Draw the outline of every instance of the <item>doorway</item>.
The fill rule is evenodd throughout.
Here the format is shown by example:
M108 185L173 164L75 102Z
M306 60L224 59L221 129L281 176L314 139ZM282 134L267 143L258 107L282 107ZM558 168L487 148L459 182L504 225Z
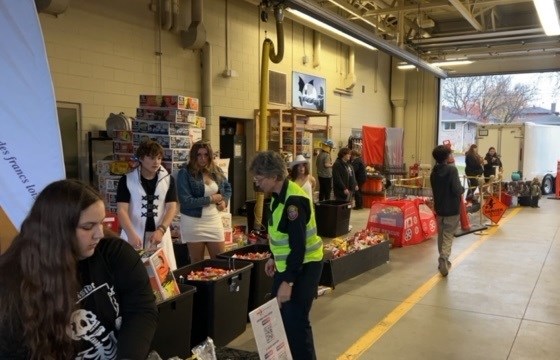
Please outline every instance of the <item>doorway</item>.
M84 170L79 166L85 162L80 162L81 149L84 147L80 142L81 136L81 108L79 103L57 102L57 110L63 153L66 174L66 178L80 179L85 180L84 175Z
M250 120L225 117L220 117L220 158L230 158L228 173L229 178L232 188L232 197L230 201L231 212L235 215L240 214L245 205L246 197L247 171L246 154L246 144L245 123Z

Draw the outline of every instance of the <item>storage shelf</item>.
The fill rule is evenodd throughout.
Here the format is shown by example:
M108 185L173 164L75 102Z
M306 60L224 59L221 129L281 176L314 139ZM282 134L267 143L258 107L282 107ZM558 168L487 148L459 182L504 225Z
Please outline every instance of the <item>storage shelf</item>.
M276 142L278 147L270 150L282 151L290 153L294 159L298 154L302 154L308 158L311 158L313 152L312 133L324 133L326 138L329 138L330 126L329 120L330 114L291 108L293 109L268 109L268 115L269 131L268 135L269 141L269 146ZM325 119L325 124L308 124L309 118L321 117ZM255 120L258 126L259 112L258 108L255 112Z

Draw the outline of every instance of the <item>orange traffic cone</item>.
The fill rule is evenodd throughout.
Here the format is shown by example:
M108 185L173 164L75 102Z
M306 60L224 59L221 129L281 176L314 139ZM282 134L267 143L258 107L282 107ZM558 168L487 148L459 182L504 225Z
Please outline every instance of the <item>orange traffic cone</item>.
M466 232L470 231L471 227L470 221L469 217L467 213L465 200L463 199L462 199L460 207L460 219L461 227L462 231L466 231Z
M460 217L461 229L455 232L455 237L457 237L482 230L487 229L487 227L483 225L476 225L472 226L467 212L466 203L464 199L461 199L460 212Z

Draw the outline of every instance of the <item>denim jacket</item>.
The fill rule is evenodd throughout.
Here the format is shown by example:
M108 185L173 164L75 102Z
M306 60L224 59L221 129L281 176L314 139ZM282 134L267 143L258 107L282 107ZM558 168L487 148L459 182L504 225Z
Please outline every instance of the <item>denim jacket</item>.
M202 174L199 174L196 178L192 176L188 169L185 167L179 170L177 177L177 190L181 213L188 216L201 218L202 212L202 208L207 205L211 204L211 197L207 196L204 196L204 183ZM231 184L226 180L219 182L215 179L217 178L214 173L212 177L218 184L219 192L227 203L229 201L232 194Z

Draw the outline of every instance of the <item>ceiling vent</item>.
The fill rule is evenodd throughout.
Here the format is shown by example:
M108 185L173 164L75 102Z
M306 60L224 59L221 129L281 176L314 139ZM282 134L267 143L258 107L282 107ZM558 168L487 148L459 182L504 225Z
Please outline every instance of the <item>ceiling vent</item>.
M69 5L70 0L35 0L35 4L38 12L41 13L45 13L56 16L61 14L65 12Z

